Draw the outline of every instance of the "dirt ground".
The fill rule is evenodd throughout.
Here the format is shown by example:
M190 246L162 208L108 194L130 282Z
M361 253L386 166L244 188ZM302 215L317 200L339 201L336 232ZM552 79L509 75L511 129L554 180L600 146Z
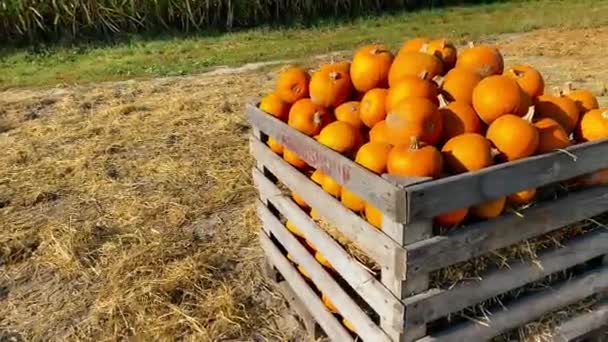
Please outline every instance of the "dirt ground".
M261 253L256 240L259 225L253 210L254 191L249 177L252 164L247 143L249 128L243 109L245 102L270 90L277 67L244 72L45 89L15 89L0 93L0 260L0 339L59 341L78 340L179 340L218 341L308 340L277 295L261 274ZM527 62L541 69L550 87L570 80L605 97L608 80L608 46L596 43L608 40L608 27L573 31L547 30L496 37L509 65Z

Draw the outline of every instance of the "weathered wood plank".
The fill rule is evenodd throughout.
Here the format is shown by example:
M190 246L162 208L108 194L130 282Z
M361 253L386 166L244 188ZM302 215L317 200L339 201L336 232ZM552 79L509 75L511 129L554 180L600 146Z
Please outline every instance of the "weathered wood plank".
M421 324L435 320L500 294L541 279L551 274L571 267L604 254L608 251L608 230L597 230L576 238L566 243L560 248L543 253L535 261L524 261L513 264L507 269L493 271L483 276L481 280L462 283L448 290L434 289L424 293L408 298L404 300L408 319L413 324Z
M343 317L347 319L354 325L359 336L367 340L374 341L391 341L388 337L367 315L357 304L336 282L323 267L315 259L307 250L281 223L264 205L262 202L258 201L256 206L258 214L274 235L297 263L303 267L309 274L314 284L330 298Z
M263 162L263 164L291 190L294 191L315 208L324 219L333 224L351 241L372 259L382 266L393 263L397 260L405 260L405 251L393 240L382 232L372 226L356 214L345 207L337 200L325 192L307 177L272 152L260 141L252 139L251 144L255 157Z
M405 216L404 209L406 208L403 202L404 196L402 191L377 175L362 167L336 152L320 144L313 139L298 131L272 116L265 113L252 104L248 104L246 109L251 123L260 130L273 138L294 152L301 158L314 167L321 170L330 177L382 211L385 215L393 217L399 222Z
M294 292L299 298L301 302L311 314L323 329L326 334L334 341L353 341L352 337L325 306L321 300L302 278L297 271L291 264L281 253L268 236L264 234L260 234L260 243L265 252L268 259L279 271L292 288Z
M489 315L490 321L485 325L474 322L463 323L440 333L420 339L419 342L432 342L439 341L443 342L460 341L484 341L537 318L545 314L583 299L608 288L608 268L604 267L588 272L580 276L564 282L536 294L525 297L507 305L505 310L499 310Z
M608 140L603 140L573 146L566 149L568 153L560 151L536 156L494 166L475 172L448 177L425 183L413 185L407 189L407 212L411 218L422 217L430 218L445 212L473 205L514 193L518 191L541 186L567 179L600 169L608 167Z
M267 193L271 203L278 209L280 213L295 224L306 239L310 241L325 258L329 260L333 268L380 316L385 315L393 312L396 305L400 305L400 301L369 272L365 269L328 234L317 226L315 222L292 201L281 193L280 189L266 179L258 170L253 170L253 176L254 182ZM269 221L273 225L277 219L273 216L268 218L269 211L265 208L258 209L260 217L266 226Z
M500 248L541 235L565 226L602 213L608 210L608 186L592 188L571 194L559 200L542 203L522 211L523 217L513 214L506 214L493 220L458 229L444 235L435 237L407 246L407 273L428 272L452 265Z
M311 336L316 339L320 337L320 329L317 328L317 323L313 316L309 313L304 305L298 297L294 292L286 281L283 281L275 285L280 293L281 293L288 303L290 308L294 311L298 318L302 323Z
M575 317L561 324L554 330L553 337L555 342L568 342L587 335L588 334L604 328L608 328L608 301L604 301L595 306L591 312L585 313Z

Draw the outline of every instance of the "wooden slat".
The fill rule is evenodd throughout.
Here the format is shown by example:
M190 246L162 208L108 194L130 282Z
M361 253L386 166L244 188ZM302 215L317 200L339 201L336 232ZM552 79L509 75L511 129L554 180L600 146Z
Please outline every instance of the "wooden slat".
M317 224L290 199L282 194L280 190L258 171L254 169L253 174L254 182L262 192L268 193L267 197L273 205L284 216L295 224L303 235L328 259L335 270L378 314L382 316L393 312L396 305L400 305L400 301L369 272L365 269L351 256L328 234L316 225ZM265 207L260 214L261 220L275 222L276 217L265 217L270 213Z
M460 341L484 341L535 319L545 314L583 299L604 290L608 289L608 268L602 267L575 278L556 285L536 294L525 297L507 305L505 309L498 310L489 315L490 321L485 325L475 322L469 322L458 325L446 331L420 339L419 342L430 342L439 341L443 342Z
M310 314L304 305L298 297L293 291L290 286L286 281L282 281L276 285L277 289L283 296L288 303L290 308L294 311L298 318L312 337L316 339L316 338L320 337L320 332L317 327L317 323L313 316Z
M559 200L542 203L522 211L523 217L513 214L506 214L493 220L458 229L445 235L435 237L407 246L407 273L428 272L452 265L500 248L547 233L554 230L602 213L608 210L608 186L590 188L586 190L571 194Z
M509 269L495 270L483 276L481 280L462 283L448 290L435 289L409 298L404 301L408 318L413 324L421 324L435 320L500 294L541 279L551 274L571 267L604 254L608 252L608 230L597 230L574 239L554 250L543 253L536 260L521 262L510 265Z
M320 144L313 139L294 129L272 116L265 113L252 104L248 104L246 109L251 123L260 130L273 138L294 152L301 158L314 167L321 170L342 185L346 187L361 198L372 204L386 215L393 217L399 222L405 215L405 197L404 192L380 177L336 152Z
M321 300L302 278L299 273L282 254L266 234L262 232L260 235L260 243L265 252L268 259L279 271L292 288L303 304L323 329L326 334L334 341L353 341L352 337L325 306Z
M560 151L531 157L517 161L498 165L475 172L439 179L431 182L414 185L408 188L407 199L408 211L410 218L423 217L433 217L441 213L477 204L530 188L535 188L597 170L608 167L608 140L603 140L573 146L566 149L568 153Z
M308 178L271 151L260 141L253 138L250 142L252 151L257 159L262 161L265 166L285 185L291 190L297 193L317 210L321 216L334 225L352 242L356 245L368 256L382 266L405 260L405 251L393 240L382 232L372 226L356 214L345 207L337 200L325 192Z
M608 329L608 301L604 301L594 307L591 312L585 313L575 317L561 324L554 330L553 336L554 342L568 342L587 335L588 334L604 328Z
M281 223L266 207L262 202L257 201L257 208L258 214L264 223L297 263L307 271L315 285L329 297L340 312L340 314L352 323L356 329L358 335L365 340L374 341L391 341L388 337L369 317L357 304L336 282L323 267L315 259L307 250Z

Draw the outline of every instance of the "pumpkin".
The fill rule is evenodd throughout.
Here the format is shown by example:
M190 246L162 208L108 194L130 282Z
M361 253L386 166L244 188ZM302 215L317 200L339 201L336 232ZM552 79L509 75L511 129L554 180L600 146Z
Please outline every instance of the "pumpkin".
M499 75L495 75L483 79L475 88L473 92L473 99L472 103L475 110L483 121L487 124L491 124L495 120L501 116L507 114L520 114L522 105L522 91L516 81L510 77Z
M334 62L322 65L321 64L320 70L330 70L328 71L337 70L343 72L349 75L350 76L351 61L345 60L343 61Z
M311 254L312 254L316 253L317 249L315 245L309 240L304 238L305 246Z
M572 144L568 135L561 125L554 120L549 118L544 118L535 122L534 125L537 129L539 133L539 144L536 153L539 154L550 152L559 149L566 148Z
M351 322L344 318L343 317L342 323L348 330L354 333L356 333L355 327L354 326Z
M340 121L336 121L329 124L320 131L317 141L321 144L330 148L340 153L345 153L353 151L359 142L358 131L353 126L346 122Z
M408 75L416 77L426 72L428 75L428 79L432 79L436 76L442 74L443 68L443 62L437 57L424 52L418 52L416 51L412 52L406 51L399 54L395 59L389 71L389 87L396 85L401 79Z
M303 267L304 266L298 265L297 268L299 272L300 272L302 276L308 280L312 280L309 274Z
M576 90L572 88L572 84L569 82L566 87L565 95L576 103L580 114L585 113L595 109L599 109L599 104L597 99L593 93L587 90L579 89L581 90Z
M428 99L437 104L438 89L436 84L430 80L426 79L427 75L424 74L419 76L413 76L407 75L403 77L389 89L386 98L386 111L389 112L400 102L409 97L419 97Z
M275 88L275 92L281 100L289 104L292 104L300 100L309 96L309 88L310 76L306 71L299 67L288 67L279 74Z
M390 139L389 139L385 120L383 120L374 125L374 126L369 132L369 138L370 142L377 142L390 144Z
M354 88L360 92L366 92L372 89L380 87L383 88L388 86L388 75L394 56L386 46L380 45L370 45L359 49L355 54L350 69L350 75Z
M501 215L505 208L506 202L506 197L502 197L494 200L488 201L478 205L471 208L471 213L476 217L482 219L492 219L497 217Z
M310 97L313 103L328 108L335 108L349 99L352 93L352 86L349 73L345 69L344 65L335 64L331 65L326 65L312 75L309 87Z
M442 154L447 170L455 174L476 171L492 165L493 163L492 149L490 141L480 134L474 133L466 133L454 137L447 141L442 150Z
M439 215L434 218L434 221L437 225L445 227L452 227L457 225L463 222L468 214L469 210L468 208L461 208L463 209L458 209Z
M455 101L448 104L445 103L442 95L439 96L441 105L439 111L442 117L443 125L442 141L447 141L452 138L465 133L481 133L482 129L481 122L477 114L469 103L461 101Z
M480 76L485 77L493 75L499 75L503 73L504 65L503 57L495 46L481 45L475 46L471 43L468 48L464 49L457 58L456 67L467 68L479 74Z
M359 116L360 102L356 101L349 101L337 107L334 111L334 115L336 120L345 122L351 124L355 129L359 130L364 126Z
M269 93L261 99L259 106L260 110L272 115L281 120L286 122L290 108L289 104L283 101L274 93Z
M335 197L339 197L341 193L341 185L338 183L332 178L326 175L323 179L322 186L323 190L331 195Z
M288 125L307 135L312 136L319 134L322 128L331 122L333 118L330 112L325 108L315 104L309 99L302 99L293 104L289 112Z
M284 147L283 152L283 159L288 162L288 163L301 170L308 169L309 165L292 151Z
M304 236L296 226L292 222L288 220L285 225L288 230L293 234L299 237L305 238L304 237Z
M472 104L473 92L478 83L482 80L482 77L478 74L466 68L456 67L448 72L443 79L442 92L447 98L453 101L459 101Z
M382 174L386 172L388 156L392 148L390 144L379 142L369 142L361 147L357 152L355 159L355 162L373 172L377 174Z
M314 256L317 261L322 265L327 268L332 268L331 264L329 262L321 253L317 251Z
M590 187L604 185L608 185L608 168L606 168L578 177L574 181L574 185L582 187Z
M277 154L282 155L283 153L283 145L279 144L274 138L270 137L268 137L267 144L272 151Z
M316 220L320 220L322 219L320 215L316 209L312 208L309 214L312 219Z
M582 116L582 118L577 127L575 135L578 141L585 142L606 139L608 138L608 109L597 109L588 112Z
M444 65L444 70L448 70L453 68L455 66L457 58L457 50L455 46L451 43L445 39L441 39L437 40L433 40L428 43L428 47L427 52L440 58Z
M575 102L571 99L560 94L558 95L551 95L545 94L537 98L535 102L536 119L545 118L550 118L558 122L568 134L573 132L577 124L580 115L579 110Z
M440 176L443 169L443 160L441 154L437 148L431 145L421 145L417 138L413 137L409 145L402 144L393 147L388 155L387 166L388 173L393 175L419 177L427 177L436 178Z
M302 209L307 210L310 208L308 205L301 196L296 193L292 191L292 198L296 204L302 208Z
M319 185L322 185L325 177L325 175L322 171L317 169L312 173L310 177L312 181Z
M500 117L493 122L489 127L487 131L486 136L500 152L502 158L508 161L512 161L533 155L536 151L538 147L540 138L538 130L528 121L516 115L508 114Z
M326 307L329 311L335 314L339 313L337 309L326 294L322 292L321 295L322 301Z
M364 210L365 206L365 202L359 197L351 191L344 187L342 187L340 197L342 204L351 210L356 212L360 212Z
M364 212L366 220L369 223L373 226L379 229L382 229L382 212L378 209L369 203L365 204Z
M412 97L413 98L407 98L397 104L387 115L386 120L386 130L389 140L393 145L406 144L410 142L412 137L431 145L437 144L441 137L443 129L443 124L442 117L436 105L428 99Z
M537 193L536 189L529 189L527 190L519 191L519 192L512 194L507 197L507 202L515 206L522 206L528 204L533 201L536 196Z
M417 52L421 50L424 46L430 42L430 39L426 37L416 37L418 38L413 38L406 41L403 44L399 51L399 53L406 52Z
M386 100L388 93L388 89L377 88L369 91L364 95L359 107L359 118L367 127L372 128L379 122L385 119L386 115Z
M541 74L537 70L532 67L528 65L516 65L508 70L505 75L510 77L514 79L518 84L523 91L531 98L535 98L543 94L545 85L544 80Z

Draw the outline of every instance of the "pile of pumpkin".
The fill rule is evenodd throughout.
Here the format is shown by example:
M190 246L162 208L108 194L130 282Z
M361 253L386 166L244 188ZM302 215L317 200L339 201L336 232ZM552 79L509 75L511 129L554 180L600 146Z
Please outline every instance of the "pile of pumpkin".
M608 138L608 109L599 109L596 97L589 90L557 89L554 94L545 94L545 82L540 72L530 65L517 65L505 70L502 55L495 46L471 44L459 53L454 45L444 39L434 40L415 38L405 42L395 55L384 45L370 45L357 50L352 60L323 65L311 75L300 67L292 66L280 71L274 92L261 99L259 108L285 122L293 128L315 139L321 144L352 159L373 173L436 178L476 171L498 163L512 161L565 148L573 144ZM381 212L319 170L314 170L294 153L269 136L267 145L289 163L307 174L328 193L340 199L346 207L363 215L368 222L379 229L383 226ZM533 202L537 189L530 189L469 208L465 208L442 214L434 219L437 224L444 227L457 226L468 217L484 220L500 216L507 205L520 206ZM608 183L608 170L577 178L576 184L588 186ZM293 192L293 199L314 218L318 220L318 213ZM319 261L330 269L328 261L308 244ZM288 221L287 228L296 235L303 237L296 227Z

